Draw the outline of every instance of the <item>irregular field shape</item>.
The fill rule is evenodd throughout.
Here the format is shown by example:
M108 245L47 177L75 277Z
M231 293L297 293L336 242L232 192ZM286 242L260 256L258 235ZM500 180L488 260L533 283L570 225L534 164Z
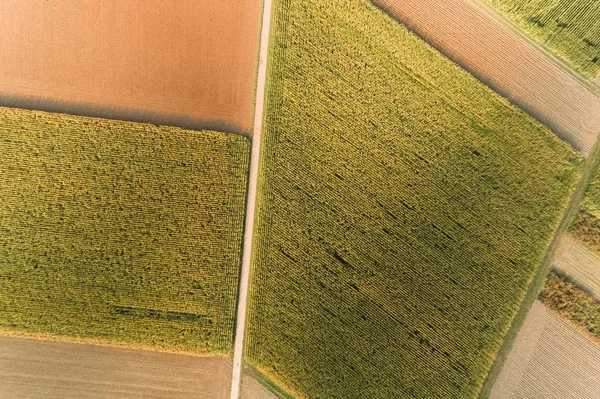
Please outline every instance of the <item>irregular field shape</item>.
M583 243L589 248L600 255L600 167L596 165L591 179L586 189L585 195L580 205L580 210L570 229L573 236L579 241Z
M483 0L488 4L517 25L527 34L539 43L588 77L596 77L600 71L600 2L593 0L556 0L549 2L537 0Z
M559 253L553 267L561 273L567 276L583 287L600 302L600 256L595 253L573 238L568 236L563 239Z
M0 231L0 329L78 337L88 337L191 352L222 353L231 350L240 255L249 146L248 140L241 136L208 131L196 132L164 127L21 110L0 108Z
M374 3L414 31L428 42L501 94L547 125L558 135L569 142L585 156L589 153L600 131L600 99L569 73L552 61L535 46L519 37L490 16L470 0L373 0Z
M547 398L582 399L592 399L600 396L600 386L597 382L600 378L600 347L558 317L539 302L535 302L524 323L490 395L490 399Z
M579 158L567 144L446 59L366 0L324 2L316 1L278 1L274 11L267 113L263 135L262 169L246 351L246 358L255 367L299 397L387 398L392 397L475 397L491 365L541 259L577 177Z
M277 397L270 392L264 387L257 382L249 376L244 376L242 380L240 399L277 399Z
M249 132L252 124L254 79L256 71L261 0L231 0L203 2L184 0L169 2L157 0L103 0L88 2L73 0L4 0L0 5L0 104L23 107L38 107L65 112L151 122L189 127Z
M81 398L95 399L114 398L179 398L228 399L230 388L231 360L226 357L204 357L108 347L93 345L0 336L0 397L13 399L52 398L70 399Z

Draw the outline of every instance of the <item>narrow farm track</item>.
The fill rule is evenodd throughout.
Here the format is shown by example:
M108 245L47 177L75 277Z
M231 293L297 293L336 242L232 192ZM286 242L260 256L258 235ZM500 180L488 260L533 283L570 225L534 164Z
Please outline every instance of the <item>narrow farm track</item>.
M598 300L600 300L600 257L581 243L568 235L562 242L558 257L555 262L554 267L559 273L564 274L584 289Z
M539 302L536 302L530 312L501 373L490 395L490 399L545 398L559 398L570 399L597 398L600 394L600 386L597 382L600 377L600 347L569 325Z
M483 11L481 6L467 0L372 0L374 4L380 7L447 56L514 103L548 126L560 137L569 142L585 156L589 154L600 131L600 98L575 76L560 66L546 51L521 37Z
M240 277L235 335L231 395L231 399L239 399L240 393L242 371L244 338L246 319L249 278L251 262L258 179L260 154L260 143L262 130L265 95L267 60L271 19L272 0L264 0L260 44L259 62L256 91L254 123L253 132L251 139L251 150L248 192L243 244L242 263L242 268Z

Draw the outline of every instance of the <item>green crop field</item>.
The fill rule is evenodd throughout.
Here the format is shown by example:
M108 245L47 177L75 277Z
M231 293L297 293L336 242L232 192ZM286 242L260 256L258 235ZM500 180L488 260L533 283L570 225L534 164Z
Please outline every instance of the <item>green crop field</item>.
M510 20L534 40L587 77L593 78L600 73L600 1L594 0L484 0L488 4Z
M274 8L261 173L257 235L252 274L246 356L252 366L300 398L472 398L477 395L546 250L580 172L581 161L574 151L545 128L456 66L366 0L277 0Z
M600 166L596 165L594 172L586 190L585 195L580 205L579 212L571 227L571 233L579 240L598 253L600 253Z
M239 268L249 150L249 141L240 136L208 131L197 132L140 124L0 108L0 300L0 330L96 339L200 353L225 353L231 349Z

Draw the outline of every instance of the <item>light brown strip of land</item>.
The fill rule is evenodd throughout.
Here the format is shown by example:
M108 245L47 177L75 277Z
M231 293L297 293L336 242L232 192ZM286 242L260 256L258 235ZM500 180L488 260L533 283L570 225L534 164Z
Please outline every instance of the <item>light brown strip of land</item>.
M232 361L227 357L203 357L75 343L42 340L27 338L0 336L0 398L7 399L88 398L92 399L117 398L172 398L185 399L189 398L218 399L228 398L230 393Z
M241 387L240 399L277 399L277 397L270 392L265 388L249 376L244 376L242 380Z
M156 0L1 0L0 5L0 105L32 108L76 114L179 125L186 128L209 128L250 134L253 114L254 85L257 62L261 0L231 0L209 1L185 0L170 1Z
M600 301L600 257L595 253L579 242L570 236L566 236L563 240L557 257L554 264L554 268L560 273L568 277L581 287L591 294L595 299Z
M538 47L520 37L504 24L500 23L489 14L468 0L371 0L377 5L454 61L472 73L495 90L548 126L560 137L567 141L584 155L588 155L600 131L600 99Z
M575 399L600 398L600 347L558 317L537 300L529 313L521 329L490 395L490 399L548 398Z

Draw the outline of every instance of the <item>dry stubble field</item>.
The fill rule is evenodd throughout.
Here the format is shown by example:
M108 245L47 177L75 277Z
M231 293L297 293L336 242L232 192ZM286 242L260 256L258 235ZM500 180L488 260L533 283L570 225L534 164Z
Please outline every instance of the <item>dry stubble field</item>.
M0 6L0 100L1 105L174 125L195 129L206 128L244 133L250 131L252 120L254 80L257 61L261 0L183 1L167 2L156 0L101 0L95 1L63 0L1 0Z
M568 236L563 239L559 253L555 261L554 268L563 274L569 277L581 286L598 300L600 300L600 257L595 253L579 242L572 237Z
M414 31L435 47L507 98L547 125L562 138L568 141L585 155L589 153L600 130L600 100L570 74L547 57L537 48L503 26L468 0L371 0L377 5Z
M600 398L600 347L565 322L539 302L536 302L530 311L490 395L490 399L548 398L577 399Z

